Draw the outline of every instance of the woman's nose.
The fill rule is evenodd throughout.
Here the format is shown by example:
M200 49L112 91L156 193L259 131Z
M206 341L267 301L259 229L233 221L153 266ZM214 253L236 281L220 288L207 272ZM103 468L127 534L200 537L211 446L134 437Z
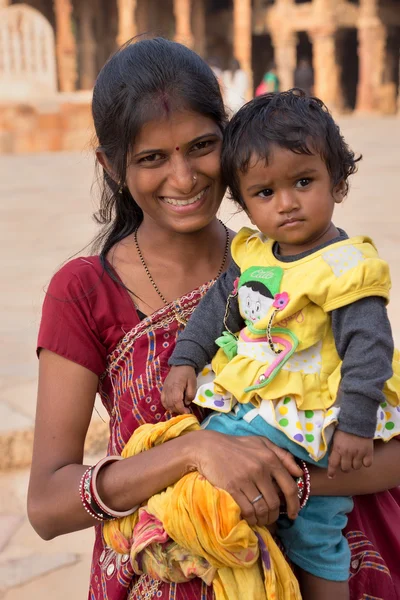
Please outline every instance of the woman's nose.
M183 157L176 156L171 162L170 182L175 187L177 191L183 194L187 194L191 192L195 186L197 178L189 161Z

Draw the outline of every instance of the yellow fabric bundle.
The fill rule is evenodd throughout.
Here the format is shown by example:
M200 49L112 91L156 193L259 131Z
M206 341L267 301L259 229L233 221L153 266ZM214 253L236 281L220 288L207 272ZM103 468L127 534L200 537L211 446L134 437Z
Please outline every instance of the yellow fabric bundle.
M153 577L169 581L186 581L195 576L201 577L208 584L212 583L217 600L300 600L301 596L296 578L267 529L257 527L253 529L241 518L239 507L228 493L213 486L196 471L187 475L163 492L155 495L133 516L105 523L103 533L106 543L119 553L130 552L132 565L136 573L146 572ZM193 415L181 415L168 421L152 425L144 425L136 430L121 453L124 458L132 456L186 433L199 429L198 421ZM165 544L165 534L171 539ZM135 560L140 551L140 561Z

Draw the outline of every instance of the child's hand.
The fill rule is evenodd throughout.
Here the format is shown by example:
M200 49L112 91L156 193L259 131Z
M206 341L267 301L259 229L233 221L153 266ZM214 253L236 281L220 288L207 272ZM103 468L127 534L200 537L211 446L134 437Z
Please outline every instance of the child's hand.
M165 409L171 412L181 414L190 414L190 410L186 407L194 400L197 388L197 380L195 370L192 366L184 366L173 366L165 380L161 396L161 401Z
M342 471L347 472L360 469L362 466L369 467L372 465L373 457L373 448L374 443L373 439L364 438L338 430L334 433L332 449L329 457L328 470L328 477L332 479L335 477L338 468L340 467Z

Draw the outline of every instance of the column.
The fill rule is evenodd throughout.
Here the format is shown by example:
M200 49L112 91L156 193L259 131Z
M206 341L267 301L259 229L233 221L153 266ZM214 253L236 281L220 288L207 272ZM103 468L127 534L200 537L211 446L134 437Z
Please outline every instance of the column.
M380 98L381 88L385 63L386 31L384 26L379 18L378 10L379 8L377 0L361 0L360 5L360 17L358 25L358 39L359 45L358 49L359 59L359 77L357 89L357 102L356 107L358 111L365 112L370 112L379 111L380 105Z
M80 38L80 71L81 69L80 85L81 89L88 90L93 88L96 75L96 44L94 36L93 27L94 18L93 5L90 0L85 0L79 4L80 18L79 30Z
M10 0L0 0L0 9L8 7L10 4Z
M205 4L205 0L192 0L193 28L194 44L193 48L200 56L205 57L206 53L206 23Z
M292 88L294 83L294 73L296 66L297 40L297 36L295 32L278 29L276 34L272 34L272 42L274 49L274 57L277 68L277 71L280 84L280 91L284 91Z
M121 46L137 34L136 27L135 13L136 9L136 0L117 0L118 12L118 31L117 40L118 46Z
M341 107L340 96L340 69L337 63L336 52L335 28L329 27L320 27L309 32L313 45L314 90L314 94L322 100L331 111Z
M249 88L247 94L247 100L252 97L253 82L252 63L252 11L251 0L234 0L233 9L233 52L234 56L240 63L242 69L247 73L249 81Z
M75 91L77 78L77 61L76 42L73 31L72 24L72 0L54 0L54 4L56 27L56 50L58 71L58 75L60 91L67 92Z
M175 25L175 35L174 37L175 41L182 43L191 48L194 46L194 40L191 28L191 0L174 0L173 9L174 9Z

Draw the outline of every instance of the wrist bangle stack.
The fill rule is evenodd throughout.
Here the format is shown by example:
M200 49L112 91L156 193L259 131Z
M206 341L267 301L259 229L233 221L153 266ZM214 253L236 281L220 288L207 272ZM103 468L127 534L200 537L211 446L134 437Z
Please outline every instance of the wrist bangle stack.
M87 513L95 519L99 521L106 521L131 515L138 509L138 505L127 511L116 511L108 507L104 504L99 495L97 489L97 476L101 468L110 463L122 460L122 456L108 456L99 461L97 465L89 467L82 476L79 486L79 492L83 506Z

